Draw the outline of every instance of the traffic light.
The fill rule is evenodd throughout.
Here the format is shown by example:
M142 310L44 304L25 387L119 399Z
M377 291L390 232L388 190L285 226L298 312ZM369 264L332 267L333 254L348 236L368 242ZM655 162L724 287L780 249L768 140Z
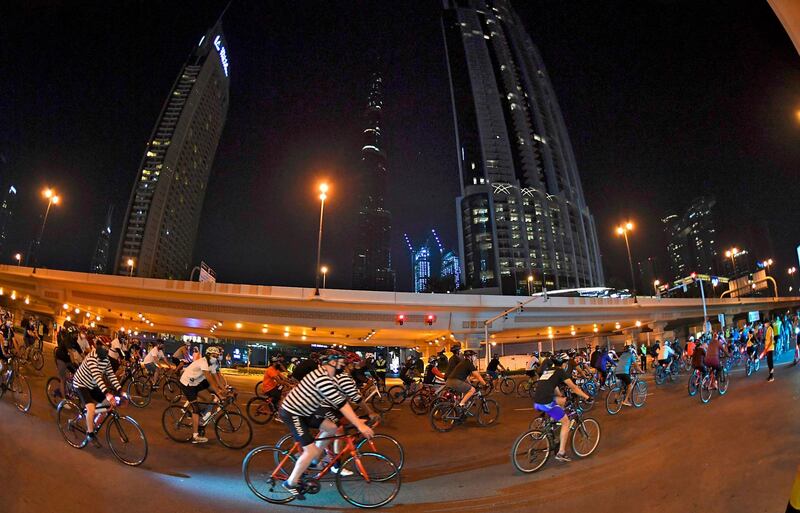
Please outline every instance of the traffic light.
M403 314L398 314L396 317L396 321L401 327L404 323L405 319L405 315Z
M692 272L690 275L692 279L696 279L697 275L697 273L696 272Z
M426 317L426 323L428 326L432 326L436 319L436 316L432 314L428 314Z

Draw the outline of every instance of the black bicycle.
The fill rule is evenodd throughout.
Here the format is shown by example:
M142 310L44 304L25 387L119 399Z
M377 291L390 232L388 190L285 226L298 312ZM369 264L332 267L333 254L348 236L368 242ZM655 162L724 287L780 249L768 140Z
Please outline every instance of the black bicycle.
M453 395L453 399L437 403L433 407L430 414L430 421L432 426L436 431L445 432L452 430L455 425L462 424L470 417L474 417L480 426L484 427L492 425L498 420L500 413L500 406L495 400L485 398L483 387L478 387L476 392L463 407L458 404L458 395Z
M8 360L8 364L4 367L2 378L0 378L0 399L7 392L11 393L12 401L19 411L26 413L30 410L32 401L32 395L30 386L26 378L19 370L19 363L17 359L12 357Z
M232 387L227 387L228 395L224 401L204 402L197 402L198 406L205 407L199 422L199 434L203 436L206 427L213 424L215 433L218 440L223 446L233 449L240 449L248 445L252 439L252 427L249 421L239 411L235 404L236 392ZM184 443L191 441L193 433L192 414L191 402L187 401L182 405L169 405L162 414L162 426L166 434L174 441Z

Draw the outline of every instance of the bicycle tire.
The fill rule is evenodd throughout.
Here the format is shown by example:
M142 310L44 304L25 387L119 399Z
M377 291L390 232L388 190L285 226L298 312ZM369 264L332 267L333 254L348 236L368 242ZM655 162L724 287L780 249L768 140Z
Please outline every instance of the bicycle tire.
M404 450L402 445L392 436L384 434L375 434L372 439L364 439L356 445L356 449L360 452L368 452L380 454L390 459L395 466L397 472L402 471L404 464Z
M340 494L346 501L355 506L368 509L381 507L392 501L398 495L401 485L401 477L394 464L390 459L380 454L368 452L351 456L342 463L340 469L350 471L352 475L344 476L345 472L341 471L336 474L336 486ZM380 499L358 499L354 497L358 489L364 489L369 488L368 496L373 497L377 495Z
M261 393L261 389L263 382L261 381L257 381L259 382L256 382L254 391L255 397L263 397L265 396Z
M601 436L601 431L599 423L594 418L584 418L580 424L575 427L571 439L572 450L578 457L583 458L587 457L594 452L599 444ZM580 451L577 444L587 442L590 447L588 450L584 451L582 446Z
M60 378L56 377L52 377L47 380L45 390L47 399L53 408L57 408L58 404L64 399L61 395L61 382Z
M289 452L293 447L295 442L291 434L287 433L288 434L283 435L273 447L285 453ZM280 462L278 458L275 462L276 467Z
M385 413L391 410L394 404L393 402L386 392L380 392L375 394L374 394L370 400L371 404L376 411L380 413Z
M224 446L231 449L241 449L249 445L252 439L252 427L249 421L239 413L224 411L221 415L216 418L214 423L215 433L219 442ZM235 434L238 438L234 439Z
M707 376L702 379L700 386L700 398L702 403L707 403L710 401L713 391L710 387L710 378Z
M623 397L622 399L623 394L619 387L615 386L614 388L610 389L606 397L605 403L607 412L611 415L615 415L618 414L622 407Z
M423 415L428 413L428 406L430 402L425 394L416 394L411 398L410 403L410 407L413 413L417 415Z
M263 397L253 397L247 402L246 407L247 417L254 423L258 425L265 425L273 418L275 413L271 410L270 406L271 402Z
M443 432L447 432L453 429L456 420L455 413L455 407L452 403L444 402L433 407L429 416L431 425L436 431Z
M79 449L84 448L86 436L85 419L82 408L78 405L68 400L62 400L57 407L56 412L56 421L59 431L66 442L71 446L75 448Z
M514 392L516 386L514 380L511 378L506 377L501 379L499 387L501 392L505 395L509 395Z
M746 375L747 377L751 376L753 372L753 363L748 359L749 360L745 363Z
M152 384L149 378L142 375L131 380L128 384L128 388L127 390L130 402L134 407L143 408L150 404L152 394Z
M723 370L718 381L718 391L721 396L726 394L730 382L729 380L729 376L727 371Z
M143 431L136 421L130 417L124 416L110 419L106 428L106 441L109 447L116 458L123 463L129 466L139 466L146 460L148 453L148 445L146 437ZM122 448L133 447L137 440L140 442L142 447L131 456L127 456Z
M699 392L700 381L698 378L696 373L691 373L687 386L688 395L691 397L695 396Z
M517 471L524 473L532 473L537 471L547 462L552 448L549 440L544 432L539 430L531 430L522 434L517 438L512 446L511 455L512 464Z
M542 414L533 418L530 422L528 428L529 431L544 431L546 415Z
M294 457L289 455L282 467L278 470L278 466L286 456L285 452L271 446L261 446L253 449L245 457L242 464L242 472L244 480L253 494L264 501L275 504L285 504L294 500L295 496L282 487L282 483L289 477L296 461Z
M182 406L176 405L171 405L166 408L162 414L162 427L169 438L180 443L187 443L191 440L193 433L193 428L191 412Z
M170 379L166 379L162 387L162 395L167 402L173 404L177 403L180 399L182 395L182 391L178 381L172 378L168 378Z
M640 408L645 405L648 389L646 382L640 380L637 382L632 391L632 402L635 408Z
M665 383L666 379L666 374L662 367L658 367L655 373L654 379L656 384L658 385L662 385Z
M30 386L25 376L20 373L15 373L11 384L12 400L19 411L26 413L30 410L32 402L32 394Z
M487 399L478 405L478 409L476 417L478 424L483 427L487 427L496 423L500 415L500 405L493 399Z
M530 395L530 381L526 379L526 380L519 382L516 387L516 395L519 397L525 397Z
M391 398L393 405L399 405L403 403L406 398L406 391L404 387L400 385L394 385L388 389L387 394L389 398Z
M44 365L44 360L41 350L36 349L31 352L30 359L32 365L35 370L41 371Z

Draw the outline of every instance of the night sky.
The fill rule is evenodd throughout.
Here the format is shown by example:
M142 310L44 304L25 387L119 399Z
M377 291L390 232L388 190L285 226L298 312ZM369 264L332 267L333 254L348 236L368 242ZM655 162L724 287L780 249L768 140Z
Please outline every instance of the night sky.
M368 78L377 61L385 75L384 132L390 177L387 203L393 214L393 258L401 291L411 288L409 256L401 237L405 231L418 243L435 227L446 246L457 247L454 197L458 194L457 160L438 1L271 2L235 0L224 18L231 72L230 109L212 172L195 254L216 269L220 281L313 287L318 205L315 187L321 177L333 185L326 209L322 262L330 266L329 287L349 288L358 202L354 173L359 161ZM547 65L575 151L587 203L595 217L608 283L626 285L629 280L624 245L612 232L616 223L630 217L638 225L631 241L635 259L663 255L664 242L659 219L670 211L682 211L694 195L713 194L718 198L719 248L735 244L774 259L781 272L798 262L793 249L800 241L800 210L796 207L800 166L800 58L766 1L711 3L693 1L595 2L529 0L514 3ZM224 7L224 1L91 3L30 1L2 3L0 18L0 181L15 183L20 195L6 254L25 250L38 231L45 205L39 194L44 185L55 186L65 199L48 221L40 262L47 267L87 271L109 204L116 204L114 248L144 146L172 84L188 54ZM741 227L767 220L775 254L746 246Z

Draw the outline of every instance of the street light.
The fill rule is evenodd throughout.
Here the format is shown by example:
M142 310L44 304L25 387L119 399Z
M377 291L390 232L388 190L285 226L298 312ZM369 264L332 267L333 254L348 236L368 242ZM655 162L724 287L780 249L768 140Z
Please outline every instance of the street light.
M322 274L322 288L325 289L326 287L326 279L328 271L329 270L327 266L322 266L320 270Z
M14 257L16 260L19 267L21 264L21 260L22 256L20 253L16 253Z
M41 192L43 197L48 200L40 232L30 256L33 264L34 273L38 263L38 251L45 228L47 219L52 205L58 205L60 198L52 188L48 188Z
M796 285L795 278L795 276L797 272L797 268L793 266L794 267L789 268L788 270L788 274L789 274L793 284ZM791 292L793 288L791 285L788 290Z
M770 266L774 263L772 259L771 258L764 261L763 264L766 269L767 273L767 275L769 274L769 270Z
M323 228L324 205L329 187L327 183L323 183L319 185L320 196L319 194L320 202L320 217L319 224L318 241L316 265L316 270L315 291L314 295L319 297L320 273L320 265L321 247Z
M528 290L528 294L531 295L532 295L532 285L534 277L531 275L530 274L527 278Z
M725 256L731 259L733 267L733 277L735 278L737 273L736 268L735 257L739 255L740 253L736 246L725 252Z
M126 262L129 268L129 277L132 277L134 265L135 262L133 258L128 258Z
M655 280L653 283L654 288L654 292L656 295L657 296L659 295L658 291L658 287L659 287L661 283L660 280Z
M634 271L633 269L631 252L628 237L628 232L632 231L634 227L632 222L628 221L623 225L617 227L617 235L623 235L625 240L629 263L631 275L632 283L632 290L635 301L636 299L636 289Z

